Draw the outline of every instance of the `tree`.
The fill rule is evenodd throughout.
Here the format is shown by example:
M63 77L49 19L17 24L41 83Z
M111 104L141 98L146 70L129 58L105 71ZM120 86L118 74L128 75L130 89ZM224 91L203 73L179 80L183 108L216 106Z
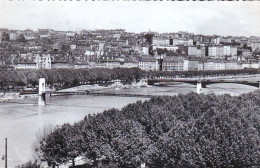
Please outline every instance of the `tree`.
M72 165L75 165L73 161L76 157L82 157L85 161L85 166L94 167L138 167L143 159L148 167L154 168L159 167L193 168L198 167L250 167L260 165L260 128L259 124L260 120L260 92L255 92L238 96L207 94L209 95L190 93L185 95L171 96L161 96L153 97L149 100L144 102L140 101L128 105L120 110L112 109L96 114L87 116L81 121L72 125L67 124L57 127L47 135L41 137L37 147L41 160L46 161L55 167L61 163L67 163L72 160Z
M72 166L75 166L75 158L81 155L82 151L83 136L80 133L80 129L79 124L75 124L73 127L69 124L63 124L61 128L62 136L63 136L65 140L65 150L67 155L65 159L67 161L71 160L72 162Z
M2 41L10 41L10 38L9 33L3 32L2 37Z
M25 43L26 41L25 36L23 34L19 34L18 38L17 36L17 41L20 42L21 42Z
M152 44L152 41L154 34L150 33L148 33L144 35L144 37L149 44Z
M54 127L51 125L47 125L38 131L35 136L36 136L36 139L32 145L33 153L35 155L33 155L36 160L42 161L46 161L50 163L51 158L47 155L45 155L43 147L47 142L48 140L48 136L54 131Z

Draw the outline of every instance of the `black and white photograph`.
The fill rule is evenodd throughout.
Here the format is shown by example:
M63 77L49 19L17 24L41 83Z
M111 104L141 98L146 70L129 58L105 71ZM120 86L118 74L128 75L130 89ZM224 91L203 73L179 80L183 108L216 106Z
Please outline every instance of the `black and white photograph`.
M260 1L188 1L84 0L0 0L0 168L260 168Z

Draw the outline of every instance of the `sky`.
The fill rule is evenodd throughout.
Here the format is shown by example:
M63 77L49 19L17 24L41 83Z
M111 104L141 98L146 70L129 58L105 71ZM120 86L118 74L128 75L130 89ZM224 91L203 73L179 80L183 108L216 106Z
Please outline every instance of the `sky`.
M109 29L122 28L129 32L142 32L150 30L162 33L167 32L188 31L197 34L211 35L215 34L220 35L249 36L260 36L260 3L256 1L206 1L202 2L196 1L177 1L171 2L165 1L161 2L155 1L86 1L83 0L79 1L74 0L70 1L58 0L45 0L41 1L37 0L25 0L21 1L15 0L0 0L0 28L16 29L21 30L29 28L35 30L39 28L48 28L56 30L70 30L75 31L84 29L88 30L101 29Z

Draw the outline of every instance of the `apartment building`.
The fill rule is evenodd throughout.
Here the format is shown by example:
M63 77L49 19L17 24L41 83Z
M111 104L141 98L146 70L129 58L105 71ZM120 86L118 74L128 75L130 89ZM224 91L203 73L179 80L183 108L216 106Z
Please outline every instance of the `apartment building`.
M198 50L197 52L197 46L186 46L184 47L185 53L189 56L197 56L198 52L197 54Z
M50 54L42 54L44 55L39 56L41 55L37 55L35 61L38 65L38 69L51 69L51 59Z
M150 70L154 71L155 70L159 70L159 65L157 60L152 58L148 58L146 59L142 59L138 61L138 67L142 70L150 71Z
M209 46L208 49L208 56L211 57L216 57L217 55L217 46Z

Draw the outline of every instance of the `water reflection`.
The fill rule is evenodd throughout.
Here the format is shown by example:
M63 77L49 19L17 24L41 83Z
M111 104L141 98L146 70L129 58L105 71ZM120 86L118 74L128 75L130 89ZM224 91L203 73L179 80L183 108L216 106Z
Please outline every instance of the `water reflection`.
M38 106L37 111L39 116L43 114L44 110L44 107L46 106Z
M45 95L40 95L39 93L38 98L38 105L40 106L44 106L45 104L46 99Z

